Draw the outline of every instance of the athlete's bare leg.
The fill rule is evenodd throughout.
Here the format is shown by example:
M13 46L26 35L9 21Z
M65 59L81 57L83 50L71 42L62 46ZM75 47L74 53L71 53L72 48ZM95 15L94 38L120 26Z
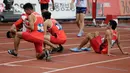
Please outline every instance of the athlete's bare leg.
M19 43L20 45L20 40L22 37L22 32L17 32L15 37L14 40L14 50L15 48L14 52L17 53L18 53Z
M79 23L80 14L78 12L76 15L76 23L79 29L80 29L80 21Z
M88 33L84 39L78 47L78 49L80 49L84 46L89 43L90 40L99 35L99 32L94 32L96 33ZM91 44L90 43L90 45L91 45Z
M83 35L84 25L84 20L85 14L83 13L79 13L79 32L77 36L79 37Z

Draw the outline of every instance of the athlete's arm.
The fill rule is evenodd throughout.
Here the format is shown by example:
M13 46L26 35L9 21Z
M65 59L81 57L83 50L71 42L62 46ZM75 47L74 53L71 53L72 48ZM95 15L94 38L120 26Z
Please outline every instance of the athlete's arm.
M31 14L32 15L28 16L28 19L29 23L28 21L29 25L25 25L26 28L32 30L34 30L34 26L35 16Z
M16 27L23 23L23 19L21 18L17 20L14 24Z
M120 43L120 34L118 33L117 37L117 41L116 42L118 47L122 53L123 54L129 54L126 52L124 52Z
M43 24L44 35L46 35L47 34L47 30L48 20L45 20ZM46 40L44 40L44 47L46 50L46 44L47 44ZM44 36L44 37L45 37L46 36Z
M47 19L43 24L44 25L43 30L44 28L44 35L46 35L47 31L47 27L49 22L48 21Z
M45 36L47 32L47 27L49 27L50 28L52 24L52 21L49 19L47 19L44 23L44 32Z
M21 17L20 19L19 19L11 26L10 31L15 33L16 31L17 33L17 29L20 29L18 27L22 24L23 20Z
M15 24L13 24L10 29L10 32L16 33L17 31Z
M11 38L14 37L15 34L19 28L20 25L23 21L21 18L17 20L11 27L9 31L10 31L10 36Z
M110 52L111 46L111 40L112 38L110 30L106 30L105 35L105 40L107 40L108 44L108 54L107 52L108 56L111 56Z

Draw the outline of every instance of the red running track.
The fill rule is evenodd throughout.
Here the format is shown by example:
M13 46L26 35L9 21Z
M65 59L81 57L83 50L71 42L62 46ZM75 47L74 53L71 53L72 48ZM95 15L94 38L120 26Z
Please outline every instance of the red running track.
M84 36L80 38L76 37L77 32L78 34L78 29L76 25L77 24L63 24L63 27L67 35L67 41L64 45L65 49L63 53L58 53L52 54L52 60L51 62L47 62L43 60L36 60L35 56L35 52L33 44L22 40L19 49L19 53L18 57L14 57L9 55L7 52L7 50L13 48L13 39L7 39L5 34L10 26L0 26L0 65L0 69L1 73L130 73L130 56L128 55L122 55L117 46L114 46L114 47L111 52L117 56L113 57L101 54L97 54L92 51L86 52L82 52L76 53L69 51L70 48L78 46L82 40L83 40ZM122 27L119 27L119 30L121 34L121 42L125 51L130 52L130 44L129 46L130 40L130 30L126 29ZM105 28L91 27L85 27L85 31L86 33L91 32L98 31L103 35Z

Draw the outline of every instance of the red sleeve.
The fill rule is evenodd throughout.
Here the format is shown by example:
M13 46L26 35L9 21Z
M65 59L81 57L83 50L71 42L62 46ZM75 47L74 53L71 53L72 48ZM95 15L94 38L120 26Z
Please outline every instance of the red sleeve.
M14 23L16 27L17 27L22 24L23 21L21 17L20 19L19 19Z

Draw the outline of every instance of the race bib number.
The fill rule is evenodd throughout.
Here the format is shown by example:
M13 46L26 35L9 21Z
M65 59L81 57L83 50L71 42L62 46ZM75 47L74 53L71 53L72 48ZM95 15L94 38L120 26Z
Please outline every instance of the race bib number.
M38 24L38 26L37 27L39 32L43 32L44 31L43 26L43 24Z
M56 27L60 30L62 30L62 26L58 23L56 23Z

